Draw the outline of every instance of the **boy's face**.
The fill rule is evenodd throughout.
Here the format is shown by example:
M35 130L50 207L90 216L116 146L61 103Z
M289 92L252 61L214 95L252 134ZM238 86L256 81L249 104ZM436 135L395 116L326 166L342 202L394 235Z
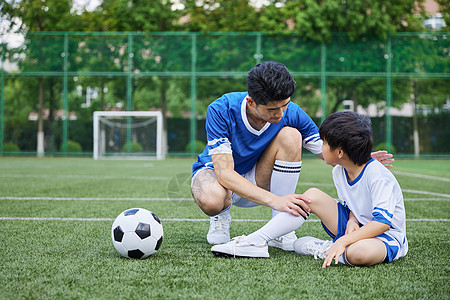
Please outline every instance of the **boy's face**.
M260 104L261 105L255 105L255 111L258 116L258 117L267 122L274 124L279 122L283 116L285 112L290 101L290 97L288 99L280 101L271 101L264 105Z
M339 152L342 151L338 148L332 150L329 145L324 139L323 141L322 150L322 154L325 162L330 165L333 165L337 163L340 157Z

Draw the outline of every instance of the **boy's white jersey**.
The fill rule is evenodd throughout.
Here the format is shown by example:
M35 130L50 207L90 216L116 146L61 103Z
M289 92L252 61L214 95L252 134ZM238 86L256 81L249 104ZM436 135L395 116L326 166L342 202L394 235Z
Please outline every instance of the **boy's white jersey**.
M206 122L207 141L208 143L203 152L198 157L198 161L193 164L193 175L202 168L207 167L213 168L211 155L218 154L232 154L234 162L234 167L235 171L242 175L251 170L265 149L276 136L281 129L286 126L297 128L302 135L303 146L314 154L318 154L322 152L322 141L319 135L318 128L309 116L296 104L292 102L289 103L283 116L278 123L267 123L259 130L254 129L248 122L246 110L246 100L247 92L236 92L223 95L208 106Z
M349 182L347 171L342 166L338 165L333 169L333 179L336 187L339 200L343 204L349 207L359 222L364 225L371 221L376 221L387 224L391 227L385 233L378 237L388 243L393 242L391 238L395 239L400 247L398 255L400 257L406 255L408 248L408 243L406 237L406 217L402 191L394 175L384 166L378 161L372 158L366 165L357 178ZM383 238L386 234L389 237Z

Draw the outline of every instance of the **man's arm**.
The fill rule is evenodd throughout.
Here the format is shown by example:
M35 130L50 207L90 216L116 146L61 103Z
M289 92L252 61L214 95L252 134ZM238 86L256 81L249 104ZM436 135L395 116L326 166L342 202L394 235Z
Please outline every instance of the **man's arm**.
M376 159L377 160L387 168L389 169L393 167L392 165L389 165L395 161L392 157L394 156L386 151L377 151L371 153L372 158Z
M290 213L295 216L299 216L302 215L306 217L307 215L304 210L311 211L306 203L310 203L309 199L301 195L293 194L280 197L255 185L243 177L234 170L234 161L231 154L215 154L211 155L216 175L220 184L226 188L246 199L256 203L268 206L276 210Z
M394 156L386 151L377 151L371 153L371 157L377 160L387 168L389 169L393 167L393 166L389 164L393 163L395 161L392 157ZM316 155L323 160L323 156L322 153L320 153Z

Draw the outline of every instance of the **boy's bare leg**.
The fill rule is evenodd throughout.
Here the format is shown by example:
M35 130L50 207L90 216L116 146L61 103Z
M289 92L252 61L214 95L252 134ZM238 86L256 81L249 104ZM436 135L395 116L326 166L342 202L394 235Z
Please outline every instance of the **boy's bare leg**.
M380 239L376 238L370 238L361 240L349 246L346 251L346 257L348 261L353 265L358 266L367 266L374 265L380 263L385 259L386 255L386 247L384 243Z

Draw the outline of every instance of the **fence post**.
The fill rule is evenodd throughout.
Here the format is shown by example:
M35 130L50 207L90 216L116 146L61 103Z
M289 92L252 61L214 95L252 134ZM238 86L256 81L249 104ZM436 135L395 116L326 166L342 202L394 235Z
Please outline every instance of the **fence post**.
M191 78L190 91L191 105L190 128L190 154L193 155L195 154L196 127L196 106L197 96L196 98L197 92L196 72L197 54L196 44L197 40L197 36L195 33L192 35L191 56L191 73L190 80Z
M262 63L261 62L261 58L262 60L263 56L261 52L261 32L258 32L256 37L256 52L255 56L256 60L256 64Z
M391 122L392 122L390 109L392 105L392 63L391 40L391 34L389 34L387 46L387 63L386 94L386 131L386 147L388 152L391 152L392 132L392 128Z
M132 34L130 31L128 34L128 59L127 82L127 104L126 102L127 111L132 111L132 80L133 58L134 57L133 50L133 39ZM132 135L131 125L132 121L132 117L127 117L127 135L126 152L131 152L132 148L131 149Z
M321 123L323 122L326 117L326 66L326 46L324 42L322 42L321 45L321 111L322 109Z
M63 147L62 149L64 154L68 153L67 152L68 132L68 126L69 116L68 109L69 111L68 102L68 73L67 75L68 69L68 33L64 33L64 50L63 54L64 60L63 72L64 70L63 79L63 109L64 113L63 124Z
M5 124L4 115L4 79L3 60L2 62L1 71L1 75L0 82L1 80L0 87L0 155L3 155L4 145L4 122Z

